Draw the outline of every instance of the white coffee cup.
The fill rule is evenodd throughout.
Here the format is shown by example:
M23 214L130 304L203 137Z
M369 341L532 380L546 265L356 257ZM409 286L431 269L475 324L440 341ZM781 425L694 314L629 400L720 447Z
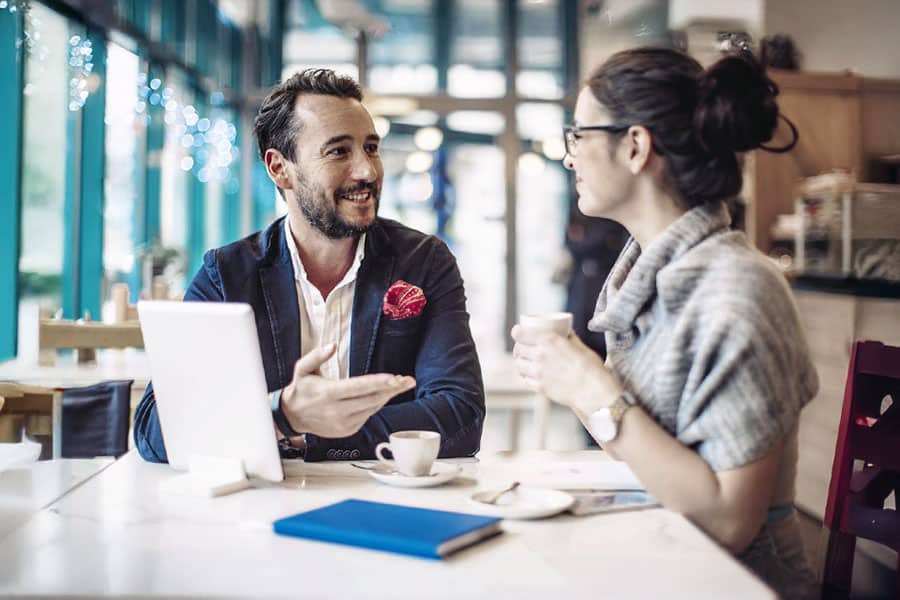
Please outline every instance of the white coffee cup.
M566 338L572 331L573 319L573 314L569 312L554 312L552 313L546 313L524 314L520 315L519 324L521 327L529 330L535 330L550 331Z
M440 446L440 434L432 431L401 431L390 434L388 442L379 443L375 449L375 454L379 461L384 463L404 475L411 476L422 476L430 474L432 466L437 457ZM394 458L392 462L383 456L384 450L390 450Z

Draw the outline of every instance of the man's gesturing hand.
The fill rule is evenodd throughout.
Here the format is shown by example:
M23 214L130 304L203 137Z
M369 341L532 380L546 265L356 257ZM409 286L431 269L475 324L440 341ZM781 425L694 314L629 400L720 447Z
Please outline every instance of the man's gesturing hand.
M350 436L358 431L370 416L376 412L393 397L415 387L414 377L386 374L370 374L338 380L324 378L318 373L319 367L332 356L337 346L332 343L312 350L295 363L293 380L284 390L282 397L283 412L291 425L298 432L309 433L328 438L338 438Z

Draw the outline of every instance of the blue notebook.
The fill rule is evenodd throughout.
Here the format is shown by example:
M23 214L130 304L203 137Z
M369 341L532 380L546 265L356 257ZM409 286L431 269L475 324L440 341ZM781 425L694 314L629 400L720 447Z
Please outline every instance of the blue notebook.
M353 499L349 499L341 502L274 521L274 531L279 534L417 556L432 559L439 559L455 551L501 532L500 519L461 513L442 511Z

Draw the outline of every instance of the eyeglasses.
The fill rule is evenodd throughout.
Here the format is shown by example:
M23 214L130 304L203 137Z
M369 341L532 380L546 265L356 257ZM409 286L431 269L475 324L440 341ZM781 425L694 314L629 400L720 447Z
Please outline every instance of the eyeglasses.
M576 154L578 138L578 134L585 131L603 131L611 133L620 133L627 130L632 125L597 125L583 126L567 125L563 127L566 153L573 158Z

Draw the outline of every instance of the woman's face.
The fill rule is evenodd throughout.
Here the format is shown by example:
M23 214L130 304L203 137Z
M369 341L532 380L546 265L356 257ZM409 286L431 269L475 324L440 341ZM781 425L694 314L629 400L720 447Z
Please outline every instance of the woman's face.
M615 209L629 198L633 177L621 157L623 139L621 135L591 129L575 135L575 156L567 154L563 161L564 166L575 173L575 183L579 208L585 215L609 217L615 214ZM616 124L606 109L595 98L588 87L584 87L578 96L574 117L574 125L581 126L611 125Z

